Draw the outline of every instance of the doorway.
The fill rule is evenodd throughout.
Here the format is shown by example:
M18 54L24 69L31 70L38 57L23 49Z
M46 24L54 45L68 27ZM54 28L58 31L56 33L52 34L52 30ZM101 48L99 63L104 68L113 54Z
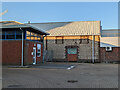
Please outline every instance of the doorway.
M33 47L33 64L36 64L36 47Z
M77 48L78 47L68 47L67 50L67 61L78 61L78 56L77 51L78 53Z

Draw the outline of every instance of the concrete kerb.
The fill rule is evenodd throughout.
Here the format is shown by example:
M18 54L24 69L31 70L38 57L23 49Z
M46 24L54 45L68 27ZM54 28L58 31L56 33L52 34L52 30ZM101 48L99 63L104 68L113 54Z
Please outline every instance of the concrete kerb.
M8 68L30 68L30 66L8 66Z

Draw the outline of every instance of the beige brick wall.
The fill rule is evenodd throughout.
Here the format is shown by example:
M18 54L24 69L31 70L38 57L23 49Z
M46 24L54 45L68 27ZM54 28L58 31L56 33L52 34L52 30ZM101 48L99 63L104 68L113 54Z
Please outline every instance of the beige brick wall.
M48 40L47 42L48 44L47 45L48 51L53 50L53 59L65 59L65 53L66 55L65 50L65 46L76 45L79 47L78 50L79 54L78 52L78 59L92 59L92 39L91 41L90 39L88 44L79 44L80 40L78 39L64 39L64 43L62 44L57 44L56 45L55 40ZM96 41L95 44L95 59L99 59L99 42ZM46 44L45 42L45 46L46 48ZM74 43L77 42L76 44Z

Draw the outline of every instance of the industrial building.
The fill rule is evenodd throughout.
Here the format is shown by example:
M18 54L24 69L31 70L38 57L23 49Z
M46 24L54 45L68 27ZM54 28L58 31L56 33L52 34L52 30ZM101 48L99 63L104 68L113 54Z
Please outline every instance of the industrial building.
M49 34L39 29L32 26L21 23L14 21L1 21L0 24L0 29L2 29L1 33L0 31L0 37L1 35L0 41L2 44L2 64L10 64L21 65L36 64L42 62L43 62L44 58L43 55L43 51L44 43L43 45L44 39L44 37Z
M49 34L46 38L45 36L45 43L44 41L45 47L44 46L45 51L45 60L48 61L66 61L71 62L69 61L86 62L100 62L99 58L101 57L99 56L100 50L99 51L100 44L100 38L101 26L101 22L99 21L78 21L74 22L57 22L39 23L30 23L28 24L36 27L42 30L47 31L50 35Z
M101 62L107 62L105 63L114 62L120 62L120 29L104 29L106 30L102 30L100 40L100 58Z
M119 62L120 60L120 55L119 57L120 51L120 44L119 46L120 34L119 36L120 30L116 29L102 30L101 22L99 21L86 21L66 22L58 22L38 23L31 23L25 24L14 21L3 21L1 22L0 23L0 28L3 30L0 33L2 45L2 63L5 64L13 64L22 65L35 64L40 63L46 61L53 61L80 62L93 62L91 63L100 62Z

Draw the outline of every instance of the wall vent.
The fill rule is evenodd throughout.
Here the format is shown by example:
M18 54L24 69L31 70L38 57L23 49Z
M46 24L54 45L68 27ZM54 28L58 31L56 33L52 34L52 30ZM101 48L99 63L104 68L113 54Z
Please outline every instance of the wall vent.
M106 51L112 51L112 47L106 47Z

